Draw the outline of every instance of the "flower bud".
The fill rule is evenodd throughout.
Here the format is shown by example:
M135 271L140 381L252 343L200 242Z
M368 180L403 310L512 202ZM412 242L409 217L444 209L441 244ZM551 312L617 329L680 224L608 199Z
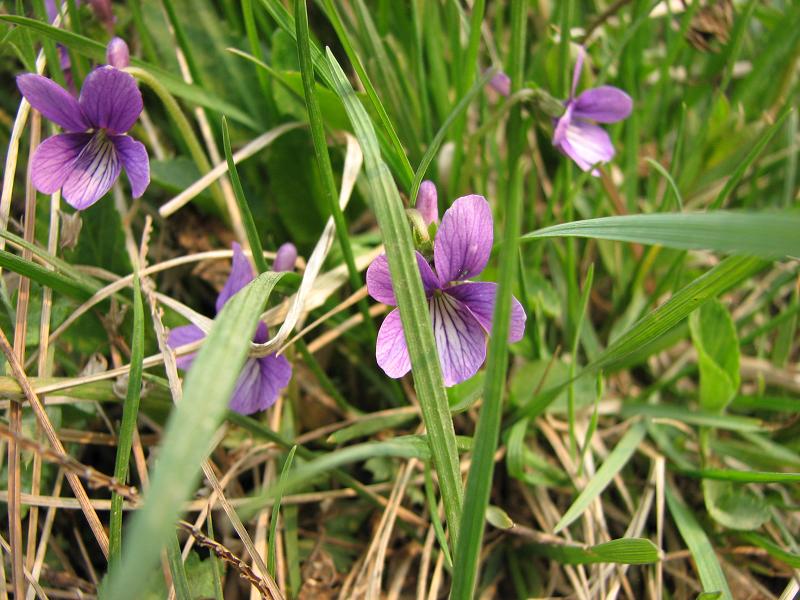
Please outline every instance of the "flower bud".
M280 246L277 251L273 266L273 271L278 272L289 271L293 271L298 254L295 246L290 241Z
M435 184L429 180L425 180L420 185L414 207L418 210L424 220L426 226L439 221L438 212L438 199L437 190Z
M501 71L499 72L491 78L488 84L494 90L501 95L506 97L510 95L511 91L511 81L508 75Z
M114 37L107 45L106 58L108 64L118 69L124 69L129 66L130 62L129 51L128 46L122 38L118 37Z

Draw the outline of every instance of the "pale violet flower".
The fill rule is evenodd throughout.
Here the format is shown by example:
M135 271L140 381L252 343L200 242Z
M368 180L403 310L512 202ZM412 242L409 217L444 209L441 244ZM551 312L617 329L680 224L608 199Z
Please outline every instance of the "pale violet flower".
M485 361L487 340L491 332L497 284L490 282L471 282L466 280L480 275L488 262L493 244L493 221L489 204L482 195L469 195L457 199L444 214L435 236L433 247L433 268L422 254L417 252L416 257L427 299L445 385L452 386L473 376ZM411 365L398 309L394 309L385 318L378 333L376 356L378 364L390 377L399 378L409 372ZM371 262L366 277L368 291L375 300L393 306L397 305L393 282L385 254ZM432 183L426 182L421 185L416 207L427 224L438 222L436 190ZM514 297L508 338L510 342L519 341L523 336L526 317L521 305Z
M283 356L272 354L262 357L250 357L246 360L230 401L231 410L246 415L265 410L274 404L281 390L287 386L291 378L292 368L288 360ZM218 314L227 301L255 278L252 267L238 243L234 243L232 265L230 274L216 301L216 309ZM206 333L194 324L173 328L168 335L168 345L174 349L203 339ZM269 337L267 326L260 321L252 341L263 344ZM178 367L188 371L196 357L196 352L176 358ZM290 244L285 244L284 254L295 248ZM279 269L276 263L273 270L290 270L293 265L283 269Z
M594 123L612 123L628 118L632 109L632 100L623 90L612 86L602 86L586 90L575 98L575 94L585 57L585 48L580 47L574 71L570 96L565 103L565 113L555 121L553 144L572 159L584 171L592 170L593 175L600 174L592 167L599 163L605 163L613 158L615 151L607 132Z

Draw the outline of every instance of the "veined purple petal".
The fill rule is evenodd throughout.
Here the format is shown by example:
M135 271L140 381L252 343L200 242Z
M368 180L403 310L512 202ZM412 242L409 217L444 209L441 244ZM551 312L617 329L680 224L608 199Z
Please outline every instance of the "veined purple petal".
M78 210L86 209L105 195L119 176L121 169L120 161L114 145L108 137L102 131L94 134L81 151L63 185L62 194L65 200L72 206Z
M421 215L426 225L430 225L431 223L438 222L439 218L438 213L438 198L437 189L434 183L428 180L424 180L420 185L417 196L415 207Z
M580 45L578 48L578 56L575 65L573 73L572 85L570 93L570 99L574 98L578 83L579 82L586 54L584 46Z
M265 410L274 404L281 390L288 385L292 371L291 366L287 359L282 356L269 355L258 359L247 359L231 399L230 406L231 410L243 414L250 414Z
M43 194L53 194L63 186L74 165L81 151L89 142L92 136L85 133L65 133L50 137L37 147L31 162L31 176L34 187Z
M254 279L253 268L238 243L234 242L232 245L233 253L231 270L228 278L216 301L216 309L218 313L220 312L227 301L234 295Z
M479 195L469 195L457 199L445 213L434 242L434 260L437 274L442 285L452 281L462 280L478 275L485 267L490 256L493 240L493 224L491 210L485 198Z
M68 132L84 132L91 128L91 123L84 114L78 101L66 90L51 80L38 74L27 73L18 76L16 80L20 91L33 108L37 110L46 118L56 123Z
M573 115L577 118L588 119L602 123L611 123L619 121L628 117L632 110L632 100L629 95L622 90L612 86L601 86L582 92L575 100L573 104Z
M445 293L453 296L469 309L486 331L491 335L495 301L498 285L492 282L467 282L446 289ZM512 302L508 340L513 343L519 341L523 336L525 328L526 315L522 306L516 298L512 296Z
M368 292L376 301L393 306L398 305L394 293L392 280L386 255L382 254L372 261L367 270L366 280ZM428 263L419 252L415 252L418 266L426 296L439 287L439 281Z
M462 303L447 293L436 293L429 301L435 339L445 385L449 387L461 382L473 376L486 359L486 332L477 319Z
M614 149L607 132L597 125L580 121L573 121L567 129L565 138L560 147L564 152L574 160L582 170L588 171L596 164L610 161L615 153ZM595 168L591 173L596 176L599 174Z
M293 271L294 269L298 254L295 245L290 242L286 242L279 247L276 253L275 259L273 263L273 271L278 272Z
M169 331L167 343L173 350L185 345L192 343L205 338L206 334L197 326L192 324L184 326L177 327ZM178 367L187 371L198 353L194 352L192 353L177 357L176 362Z
M126 174L131 185L131 190L133 198L138 198L143 194L150 182L150 172L148 155L144 145L140 142L126 135L109 136L115 147L122 165L125 170Z
M382 323L378 333L376 347L376 359L378 364L390 378L400 378L410 371L411 365L401 321L399 309L393 309L386 317Z
M94 127L107 129L111 134L123 134L131 128L143 110L143 103L142 96L132 75L111 66L103 66L94 70L86 77L80 94L79 103L85 115Z

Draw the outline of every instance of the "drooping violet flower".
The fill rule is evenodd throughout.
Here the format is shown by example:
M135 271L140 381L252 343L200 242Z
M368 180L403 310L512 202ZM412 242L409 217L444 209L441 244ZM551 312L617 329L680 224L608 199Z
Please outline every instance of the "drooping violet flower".
M602 86L584 91L576 98L575 93L585 57L585 50L581 45L574 70L570 96L564 104L566 109L563 115L555 121L553 145L569 156L584 171L589 171L596 164L610 161L616 152L606 131L592 122L605 123L612 123L628 118L632 109L632 100L623 90L612 86ZM593 168L592 174L596 176L600 173Z
M107 45L106 52L106 62L110 65L118 69L124 69L130 65L130 57L128 45L121 37L113 37Z
M433 247L434 270L422 254L417 252L416 257L427 299L445 385L452 386L473 376L485 361L487 340L492 331L492 322L497 284L490 282L471 282L466 280L480 274L488 263L493 241L493 222L489 204L482 195L469 195L457 199L445 213L436 234ZM376 358L380 367L392 378L399 378L409 372L411 365L401 322L399 309L394 309L385 318L379 330L376 348ZM382 254L372 262L367 271L367 288L370 295L377 301L396 307L397 303L386 256ZM526 316L520 303L513 297L508 338L510 342L519 341L523 336ZM434 205L433 215L438 215Z
M291 364L285 357L271 354L260 358L250 357L246 360L230 401L230 409L244 415L265 410L274 404L281 390L289 384L292 372ZM234 243L232 265L230 274L216 301L216 310L218 314L229 299L254 279L253 269L244 254L239 244ZM168 338L168 344L172 349L204 339L205 333L196 325L187 325L171 329ZM263 344L269 337L267 326L260 321L252 341ZM196 356L196 352L177 358L177 366L188 371Z
M491 88L501 95L507 97L511 94L511 79L505 72L500 71L491 78L488 84Z
M36 74L24 74L17 77L18 87L29 103L44 116L62 127L65 132L46 139L35 151L31 165L32 181L37 190L45 194L52 194L61 189L65 200L76 209L82 210L92 205L109 191L124 166L135 198L142 195L150 181L148 154L143 144L126 135L143 110L142 96L132 76L111 66L102 66L92 71L86 78L78 100L50 79Z

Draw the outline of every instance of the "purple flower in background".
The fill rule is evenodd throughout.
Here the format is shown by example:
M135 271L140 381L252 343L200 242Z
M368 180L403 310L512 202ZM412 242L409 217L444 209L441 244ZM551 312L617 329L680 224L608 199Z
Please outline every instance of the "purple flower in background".
M613 158L615 151L607 132L591 121L602 123L613 123L629 117L632 109L632 100L623 90L612 86L602 86L586 90L576 98L575 93L585 57L585 50L581 45L574 71L570 97L565 103L566 110L560 118L556 120L553 144L572 159L584 171L589 171L595 164L609 161ZM595 168L591 173L596 176L600 175Z
M434 271L423 255L417 252L416 256L432 319L435 340L446 386L452 386L473 376L486 359L487 336L491 333L497 284L489 282L470 282L465 280L480 274L488 263L493 241L493 222L489 204L482 195L469 195L457 199L444 215L435 237L433 251ZM377 340L376 358L379 365L391 378L399 378L409 372L411 366L398 308L388 314L381 325ZM377 301L396 307L397 303L386 256L382 254L372 262L367 271L367 286L369 294ZM524 332L526 316L520 303L514 298L512 302L511 322L508 337L510 342L520 341ZM430 209L430 188L417 202L417 207L423 215L430 214L437 220L436 195L433 187L433 210ZM424 207L420 207L421 198L426 198Z
M150 180L148 155L144 145L125 134L135 123L143 109L142 96L132 76L111 66L104 66L96 69L87 76L78 99L49 79L37 74L24 74L17 77L17 85L28 102L45 117L62 127L65 132L48 138L36 150L31 163L32 183L41 193L52 194L61 189L65 200L76 209L82 210L93 204L108 192L124 167L130 182L133 197L141 197Z
M507 97L511 94L511 81L509 76L505 72L500 71L491 78L488 84L491 88L501 95Z
M230 409L241 414L250 414L265 410L274 404L281 389L287 386L291 378L292 370L291 364L285 357L273 354L262 357L249 357L246 361L238 380L230 402ZM216 301L216 309L218 314L229 299L254 279L253 269L238 244L234 242L232 265L230 274ZM168 337L169 347L176 348L203 339L206 334L196 325L187 325L172 329ZM267 326L260 321L252 341L259 343L266 342L269 336ZM196 352L177 358L177 365L184 370L188 370L196 356Z
M290 241L280 246L277 250L273 265L273 271L277 272L290 271L294 270L294 268L298 255L296 247Z

